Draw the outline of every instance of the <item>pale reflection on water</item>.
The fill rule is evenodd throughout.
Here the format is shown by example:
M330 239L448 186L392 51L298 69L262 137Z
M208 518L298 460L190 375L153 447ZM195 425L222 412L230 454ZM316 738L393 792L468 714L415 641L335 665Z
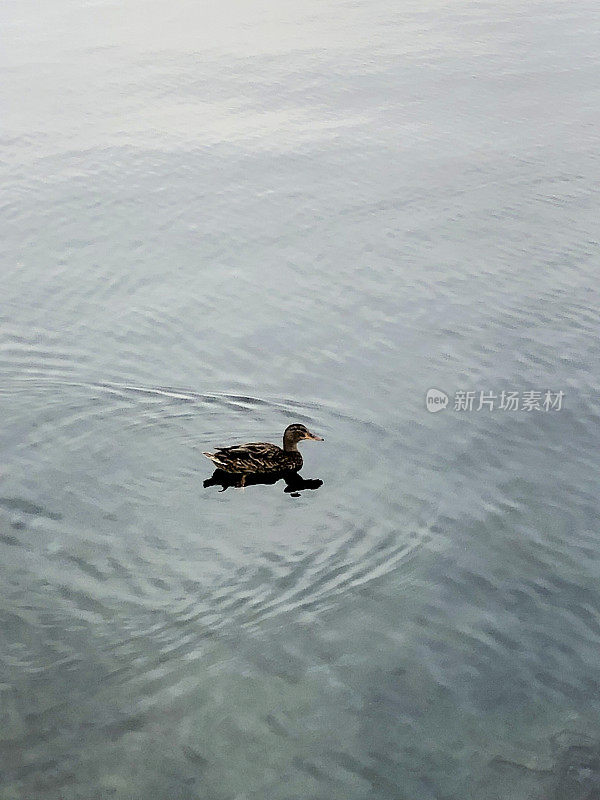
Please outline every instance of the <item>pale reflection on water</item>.
M6 47L2 50L2 297L0 303L0 800L164 800L420 799L458 800L592 800L599 792L599 633L597 338L598 35L589 2L532 4L346 2L179 4L9 0L0 7ZM302 477L238 488L211 471L201 451L232 441L275 441L292 420L318 431L327 441L305 452ZM458 390L564 391L563 409L546 413L426 411L425 394L433 386L451 396Z

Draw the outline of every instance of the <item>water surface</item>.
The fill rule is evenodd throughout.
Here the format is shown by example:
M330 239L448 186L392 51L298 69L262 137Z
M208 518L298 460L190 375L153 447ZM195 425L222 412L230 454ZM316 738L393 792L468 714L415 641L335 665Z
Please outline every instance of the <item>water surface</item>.
M2 5L2 204L0 332L0 800L368 800L578 800L599 791L600 549L598 542L598 203L599 43L596 7L589 2L294 2L55 1L7 0ZM295 497L279 484L226 490L202 486L212 471L201 451L245 439L276 441L292 421L304 423L326 440L304 445L303 477L324 483ZM565 392L560 412L454 411L451 397L459 390ZM446 411L428 414L424 394L433 386L451 395Z

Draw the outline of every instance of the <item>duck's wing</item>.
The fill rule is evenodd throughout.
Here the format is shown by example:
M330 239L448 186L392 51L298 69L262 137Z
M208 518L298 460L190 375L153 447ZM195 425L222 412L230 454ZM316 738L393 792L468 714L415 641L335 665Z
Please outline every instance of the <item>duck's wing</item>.
M215 449L215 453L205 453L214 463L230 472L249 472L275 469L284 462L284 451L276 445L269 443L256 442Z

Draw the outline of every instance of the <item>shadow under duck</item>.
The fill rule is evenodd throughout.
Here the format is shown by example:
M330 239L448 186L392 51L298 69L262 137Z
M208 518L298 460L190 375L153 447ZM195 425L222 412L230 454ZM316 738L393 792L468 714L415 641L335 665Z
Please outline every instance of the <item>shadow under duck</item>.
M271 443L261 442L254 442L216 449L214 453L208 452L202 453L208 458L220 469L228 473L242 474L242 486L245 474L268 473L275 472L280 473L300 470L303 464L302 456L298 449L298 443L305 439L323 442L322 438L312 433L303 424L292 424L287 427L283 435L283 448Z
M203 481L203 487L221 486L220 493L231 487L239 488L243 476L243 487L259 485L273 485L283 480L285 484L284 493L296 497L300 496L300 492L306 490L316 490L323 485L322 479L305 479L298 472L287 470L283 472L253 473L246 473L242 475L232 473L228 473L216 467L211 477Z

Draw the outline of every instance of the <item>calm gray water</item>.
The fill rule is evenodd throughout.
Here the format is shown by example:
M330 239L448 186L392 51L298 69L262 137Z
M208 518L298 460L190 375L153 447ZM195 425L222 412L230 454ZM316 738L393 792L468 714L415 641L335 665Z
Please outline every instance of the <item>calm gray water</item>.
M598 800L600 794L600 544L598 527L599 217L600 30L596 2L353 0L224 0L220 4L159 0L4 0L2 5L0 366L0 800ZM326 441L305 444L303 477L324 482L294 498L279 484L226 490L202 486L212 471L201 450L245 440L276 440L293 421L306 424ZM500 393L563 392L561 409L500 410ZM450 395L447 409L429 414L424 395L433 386ZM460 390L476 392L473 411L454 408ZM480 391L498 394L494 407L477 410Z

